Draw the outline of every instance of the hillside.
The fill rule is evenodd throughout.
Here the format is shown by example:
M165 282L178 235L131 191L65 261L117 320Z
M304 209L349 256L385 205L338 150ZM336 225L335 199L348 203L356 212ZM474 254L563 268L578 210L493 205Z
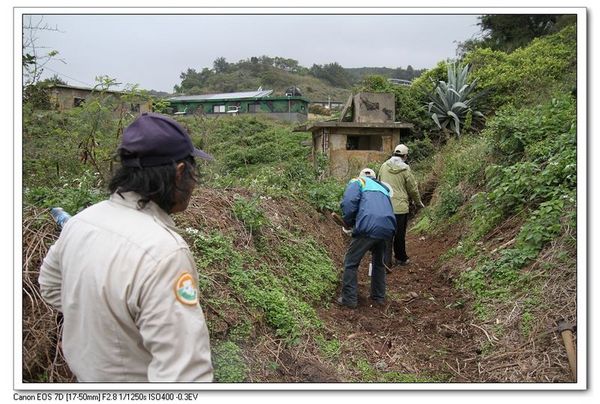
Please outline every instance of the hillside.
M400 68L374 67L346 68L345 69L353 78L354 82L359 82L368 76L375 75L382 76L388 78L393 78L409 80L414 80L427 70L425 69L415 69L409 64L406 69Z
M231 63L222 58L215 60L212 69L206 67L199 71L191 69L181 73L181 84L175 87L175 92L191 94L230 92L256 89L260 87L264 89L273 89L275 94L280 95L284 94L287 88L294 86L298 87L304 96L316 101L327 101L330 97L332 101L344 102L350 94L351 88L367 76L375 74L390 77L412 79L418 76L423 70L413 70L410 66L405 70L401 68L344 68L336 63L321 65L314 65L310 68L300 66L296 60L273 57L264 56Z

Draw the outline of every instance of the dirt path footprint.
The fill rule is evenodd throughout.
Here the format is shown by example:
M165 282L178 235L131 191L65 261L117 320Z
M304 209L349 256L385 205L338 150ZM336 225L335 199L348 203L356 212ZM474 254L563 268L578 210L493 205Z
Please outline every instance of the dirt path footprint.
M476 359L478 354L470 315L465 306L464 298L443 273L438 270L438 258L452 246L454 241L444 237L424 238L409 234L407 240L407 249L411 258L411 264L401 267L397 265L387 277L387 303L384 307L373 306L368 299L370 284L367 267L368 259L364 258L359 271L359 307L354 310L335 305L319 313L331 335L341 340L340 361L349 365L341 367L340 379L347 381L365 377L371 381L387 382L419 381L472 382L477 381Z

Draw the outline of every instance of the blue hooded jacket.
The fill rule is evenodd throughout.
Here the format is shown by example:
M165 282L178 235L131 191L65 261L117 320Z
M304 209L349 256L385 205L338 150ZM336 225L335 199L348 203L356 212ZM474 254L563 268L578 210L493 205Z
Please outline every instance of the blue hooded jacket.
M341 205L344 221L349 225L354 227L352 237L366 237L378 239L388 239L393 237L396 226L396 221L392 205L389 194L389 190L385 185L374 179L367 177L358 177L350 181L346 187Z

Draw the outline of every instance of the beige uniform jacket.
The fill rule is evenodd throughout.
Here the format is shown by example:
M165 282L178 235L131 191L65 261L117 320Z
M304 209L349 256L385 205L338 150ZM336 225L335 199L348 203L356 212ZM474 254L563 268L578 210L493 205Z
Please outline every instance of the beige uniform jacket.
M79 381L110 382L178 381L212 381L213 375L208 331L203 313L197 299L197 271L187 244L178 233L170 216L152 202L140 210L137 205L139 194L123 193L123 197L115 193L107 200L85 209L67 222L58 240L50 249L41 267L39 281L43 298L64 313L63 350L67 363Z

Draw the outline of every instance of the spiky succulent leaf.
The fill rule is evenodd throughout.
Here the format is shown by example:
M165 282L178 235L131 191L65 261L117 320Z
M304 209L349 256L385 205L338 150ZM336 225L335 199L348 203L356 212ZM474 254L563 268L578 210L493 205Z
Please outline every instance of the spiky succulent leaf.
M448 111L448 116L449 116L453 119L454 125L454 129L458 136L459 134L460 136L460 120L458 116L453 112L452 111Z
M435 89L430 95L430 101L428 104L428 111L438 127L442 128L451 127L456 134L460 136L460 128L467 119L478 118L484 118L482 113L474 110L476 102L484 93L473 93L478 80L468 83L468 77L470 70L470 66L466 65L461 67L450 63L447 67L447 72L448 76L447 81L440 80L436 85Z
M442 127L436 113L433 113L431 116L433 120L440 129L442 128Z

